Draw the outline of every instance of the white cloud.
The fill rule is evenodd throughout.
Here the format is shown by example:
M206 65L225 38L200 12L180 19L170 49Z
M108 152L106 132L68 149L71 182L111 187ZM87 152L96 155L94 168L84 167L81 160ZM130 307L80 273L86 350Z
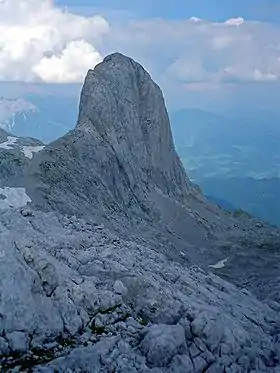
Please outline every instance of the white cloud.
M82 40L78 41L74 41L67 44L64 50L58 55L53 55L50 57L43 57L38 64L32 68L32 71L39 76L46 82L66 83L79 82L83 80L85 73L89 68L94 67L97 63L101 62L101 56L92 45Z
M211 22L193 17L185 21L163 20L147 20L131 22L124 26L114 30L114 35L110 35L111 42L121 50L137 58L159 76L159 73L170 81L175 79L178 83L190 84L198 82L211 83L216 88L218 83L255 82L280 82L280 25L251 21L246 21L243 17L229 19L223 22Z
M101 56L117 51L127 54L138 60L147 68L160 83L187 86L195 88L197 83L202 87L215 87L216 91L218 84L240 82L280 82L280 26L245 20L241 17L228 19L222 22L212 22L196 17L185 20L150 19L144 20L134 20L130 17L125 21L110 24L101 16L82 16L59 8L50 0L0 0L0 81L13 81L71 83L82 82L87 70L94 67L101 60Z
M101 60L101 56L97 49L100 45L102 39L109 31L109 26L106 20L99 15L90 17L81 16L56 7L53 1L49 0L0 0L0 80L13 81L27 81L64 82L80 82L88 70Z
M195 23L197 23L203 21L201 18L193 16L193 18L192 16L189 20Z
M224 23L228 26L241 26L245 22L244 18L240 17L236 18L233 18L229 19Z

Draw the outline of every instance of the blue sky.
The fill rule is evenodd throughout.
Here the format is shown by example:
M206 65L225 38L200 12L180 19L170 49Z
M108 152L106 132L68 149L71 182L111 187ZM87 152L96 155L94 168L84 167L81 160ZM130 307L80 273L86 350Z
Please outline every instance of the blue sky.
M61 5L90 8L97 8L109 11L113 9L126 11L130 12L136 16L144 18L149 17L160 17L170 19L183 19L195 16L211 20L221 21L229 18L241 16L249 20L259 20L269 22L280 22L280 0L164 0L122 0L118 1L110 0L57 0L57 4Z

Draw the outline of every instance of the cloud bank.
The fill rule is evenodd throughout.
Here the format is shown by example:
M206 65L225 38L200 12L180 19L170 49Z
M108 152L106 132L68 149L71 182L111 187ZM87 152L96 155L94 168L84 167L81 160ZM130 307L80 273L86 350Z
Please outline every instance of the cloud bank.
M279 39L280 29L278 25L267 24L254 21L247 21L242 18L234 18L221 22L211 22L195 17L184 21L152 20L132 22L128 25L129 29L121 29L114 33L114 37L118 38L117 42L123 49L130 50L144 60L150 61L153 57L161 66L161 73L186 84L211 84L215 86L219 83L254 82L276 82L280 80L280 43Z
M109 26L106 20L100 16L85 17L57 8L52 0L0 0L0 81L22 81L29 82L38 81L60 83L72 83L81 81L89 68L97 64L102 59L97 47L105 34L109 32Z
M195 17L182 21L159 19L137 20L130 19L123 23L109 24L102 15L88 16L75 14L58 7L50 0L0 0L0 81L14 81L58 83L81 83L89 67L93 68L107 54L117 50L136 58L148 68L156 78L187 86L194 90L214 88L216 91L221 84L280 82L280 26L253 21L246 21L242 17L229 19L222 22L211 22Z

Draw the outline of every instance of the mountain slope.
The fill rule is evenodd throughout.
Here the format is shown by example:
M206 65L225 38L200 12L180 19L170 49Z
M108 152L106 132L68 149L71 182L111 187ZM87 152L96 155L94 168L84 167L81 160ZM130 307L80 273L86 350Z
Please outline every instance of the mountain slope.
M93 71L90 71L85 81L81 96L81 103L78 124L74 132L59 140L52 147L59 147L60 143L64 141L65 152L69 149L73 158L75 148L79 150L78 161L91 162L92 166L88 165L88 171L96 174L106 185L106 193L112 193L115 202L125 203L124 208L127 209L129 204L137 204L140 198L142 202L144 197L140 195L145 188L147 192L150 185L159 188L163 193L181 201L186 199L188 186L186 177L174 148L167 115L160 90L151 80L147 73L135 63L129 60L123 60L117 57L109 57ZM112 176L117 175L119 180L112 180ZM149 103L145 98L146 94L150 99ZM172 188L168 187L172 180ZM67 141L72 142L69 147ZM92 161L99 158L99 162ZM93 174L89 177L94 180ZM41 153L43 157L47 153ZM106 106L110 106L110 111ZM132 188L137 190L132 192Z
M238 219L207 201L196 186L189 181L174 148L167 114L161 92L145 70L133 60L120 54L115 54L108 57L87 76L82 92L78 122L75 129L34 155L24 170L18 186L25 188L31 202L20 208L4 207L0 215L0 311L0 351L2 370L8 371L18 366L25 371L42 372L64 371L101 372L221 372L252 371L276 373L279 368L279 312L277 258L279 254L279 232L253 219L242 217ZM237 283L243 280L239 264L241 260L253 258L245 272L249 275L247 288L256 291L267 273L260 273L258 283L253 274L260 269L256 253L262 260L275 261L275 267L261 302L245 288L240 289L210 272L222 270L222 275ZM255 246L265 242L270 249Z
M79 116L76 128L63 137L48 146L36 156L28 169L26 181L27 191L36 207L49 211L56 210L60 212L89 219L93 217L126 237L129 233L145 242L153 242L166 254L174 260L181 260L181 251L191 264L198 264L205 269L214 260L220 261L227 252L223 245L217 245L217 241L222 242L226 240L250 240L258 241L261 233L265 238L272 229L265 225L260 228L258 222L253 219L239 220L207 201L196 186L190 182L174 149L170 126L161 91L139 64L119 54L115 54L105 59L103 63L88 73L82 90ZM230 253L234 261L239 262L238 251ZM270 239L274 242L274 232Z

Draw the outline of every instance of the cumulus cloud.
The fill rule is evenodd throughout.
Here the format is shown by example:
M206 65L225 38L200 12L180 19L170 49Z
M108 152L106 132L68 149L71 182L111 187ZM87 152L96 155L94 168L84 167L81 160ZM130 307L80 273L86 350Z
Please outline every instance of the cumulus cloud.
M103 37L109 32L109 26L107 21L100 15L86 17L75 14L59 8L50 0L0 0L0 81L25 81L64 82L80 82L89 68L93 67L102 59L98 49Z
M232 18L225 21L225 24L229 26L238 26L236 27L243 25L245 21L243 17L240 17L236 18Z
M116 51L130 55L145 65L159 82L168 82L192 89L212 88L216 90L220 83L234 84L238 82L246 82L271 83L280 81L280 26L247 20L241 17L228 19L222 22L211 22L195 16L185 20L150 19L144 20L133 20L130 16L127 21L117 22L109 25L105 18L100 15L84 16L59 8L52 0L0 0L0 81L12 81L68 83L81 82L88 69L94 67L104 55Z
M120 50L130 52L142 61L154 71L160 71L161 75L185 84L189 83L192 88L194 83L207 83L208 88L212 85L216 89L218 83L257 82L275 82L280 81L280 44L279 40L280 26L253 21L246 21L243 17L229 19L222 22L212 22L195 17L184 21L164 20L151 20L130 22L126 27L115 30L113 37ZM156 67L152 61L156 61Z
M37 65L32 68L32 71L39 76L46 82L68 83L71 82L79 82L83 80L85 73L89 68L94 66L101 61L101 55L95 50L93 46L83 40L69 42L61 53L53 55L49 57L43 57Z

